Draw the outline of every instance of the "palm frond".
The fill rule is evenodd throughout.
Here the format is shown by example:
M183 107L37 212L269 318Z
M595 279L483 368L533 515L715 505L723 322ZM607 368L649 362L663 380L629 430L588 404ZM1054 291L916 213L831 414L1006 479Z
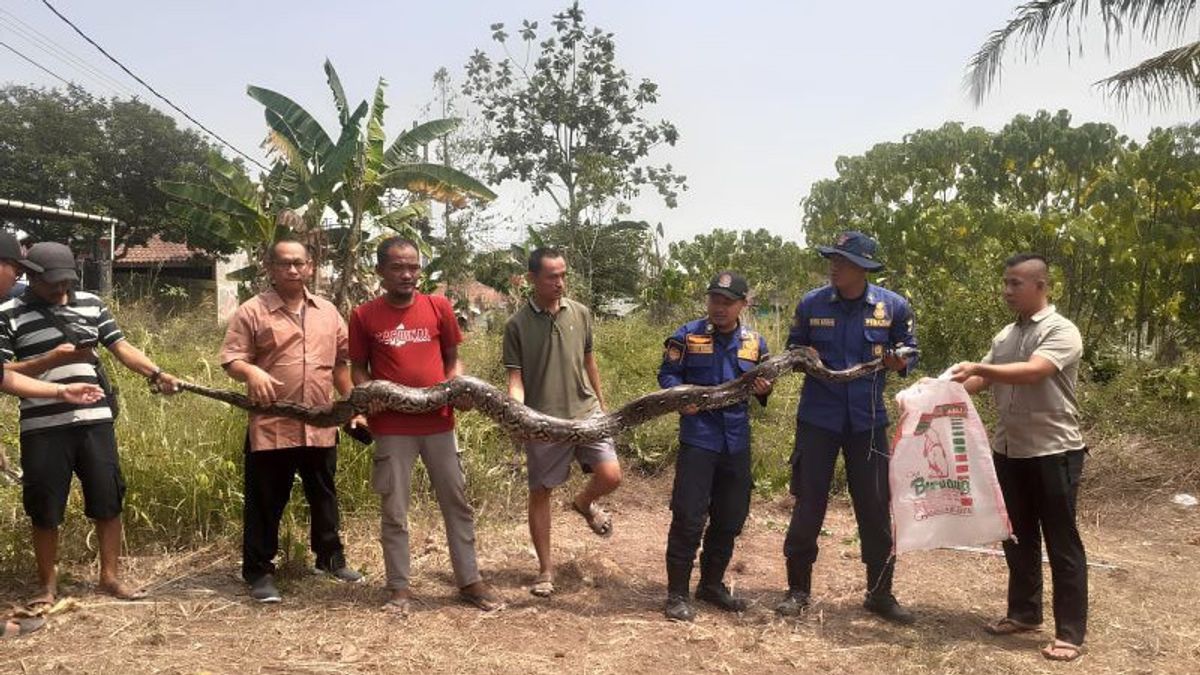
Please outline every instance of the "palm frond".
M1194 42L1178 48L1172 49L1095 83L1120 103L1125 104L1133 97L1140 98L1147 104L1168 104L1180 98L1194 106L1200 102L1200 42Z
M1099 17L1104 27L1106 54L1111 43L1129 31L1137 32L1150 41L1182 35L1187 31L1189 20L1195 12L1197 0L1035 0L1018 6L1014 17L1003 27L991 33L980 48L970 59L964 77L964 86L974 104L979 105L989 92L999 83L1004 55L1008 47L1015 41L1028 53L1036 52L1043 48L1048 37L1060 24L1065 25L1068 38L1074 34L1078 40L1075 47L1082 52L1081 30L1072 30L1072 21L1077 26L1094 14Z
M1043 44L1051 29L1065 13L1069 14L1081 0L1035 0L1019 6L1016 10L1016 16L1003 27L991 33L980 48L970 59L964 81L970 97L975 105L979 105L993 86L999 82L1004 54L1011 41L1017 40L1027 47L1031 47L1035 50ZM1086 7L1086 0L1082 1Z

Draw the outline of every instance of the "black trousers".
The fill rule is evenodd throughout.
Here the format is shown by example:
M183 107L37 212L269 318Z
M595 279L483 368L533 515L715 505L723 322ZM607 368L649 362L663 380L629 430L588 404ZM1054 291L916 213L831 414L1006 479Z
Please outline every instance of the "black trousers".
M336 447L301 447L250 452L248 439L245 447L243 541L242 577L249 583L275 571L273 560L278 551L280 523L290 496L295 476L299 473L310 512L310 539L317 566L324 569L336 569L345 565L342 543L339 536L339 513L334 479L337 459Z
M844 455L848 484L861 542L861 557L870 570L882 571L892 552L892 535L890 522L889 453L886 426L860 433L837 433L798 421L793 454L790 490L796 499L784 544L784 554L789 560L802 565L813 565L819 552L818 539L827 509L830 488L839 449Z
M994 464L1016 540L1003 543L1009 573L1007 617L1023 623L1040 624L1043 620L1043 602L1042 543L1044 539L1051 569L1053 610L1057 638L1075 645L1082 645L1086 634L1088 591L1086 555L1076 523L1076 501L1086 450L1079 450L1047 456L1019 459L993 454Z
M741 532L749 511L752 486L750 450L734 453L718 453L683 444L678 453L671 501L672 517L668 535L666 558L668 567L690 569L703 539L703 549L700 557L702 582L718 583L732 557L736 538ZM716 579L705 578L705 574L716 574Z

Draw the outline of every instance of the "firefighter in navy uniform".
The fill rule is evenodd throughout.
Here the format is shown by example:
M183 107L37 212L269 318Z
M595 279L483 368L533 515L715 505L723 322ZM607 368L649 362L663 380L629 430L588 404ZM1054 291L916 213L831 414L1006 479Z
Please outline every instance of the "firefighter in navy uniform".
M861 557L867 568L867 591L864 608L888 620L905 624L914 622L914 616L899 604L892 593L894 565L889 503L889 473L888 419L883 402L886 371L841 384L806 376L799 402L790 489L796 500L784 544L789 589L775 610L786 617L800 614L810 603L812 568L818 553L818 537L823 523L837 454L842 451L861 544ZM838 370L882 357L888 369L903 374L913 364L890 353L897 346L916 347L912 309L904 297L868 282L866 274L884 267L876 258L877 242L860 232L842 232L833 247L818 246L819 253L829 261L829 285L808 292L798 305L788 339L788 348L810 347L828 368Z
M672 519L668 536L666 559L669 592L664 612L669 619L691 621L695 615L688 592L694 559L703 539L697 597L726 611L741 612L747 607L745 600L734 597L722 580L733 553L735 538L739 535L748 514L752 487L748 401L717 410L700 412L692 405L680 411L680 442L671 501ZM667 340L657 380L664 389L682 384L717 385L736 379L768 357L768 345L759 334L742 326L738 317L747 304L748 283L741 275L723 271L713 278L707 290L707 317L685 324ZM764 406L773 383L759 377L753 384L753 393Z

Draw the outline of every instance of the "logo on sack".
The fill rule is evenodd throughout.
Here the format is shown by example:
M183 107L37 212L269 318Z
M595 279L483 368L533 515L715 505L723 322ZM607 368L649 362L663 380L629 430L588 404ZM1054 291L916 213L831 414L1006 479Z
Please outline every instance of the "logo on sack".
M931 413L922 414L914 431L914 435L925 436L923 453L928 467L927 474L916 476L909 484L913 496L915 519L920 520L939 515L970 515L973 511L970 468L967 452L966 423L969 408L964 401L936 406ZM933 426L934 419L948 418L950 429L950 449L946 448L941 436Z

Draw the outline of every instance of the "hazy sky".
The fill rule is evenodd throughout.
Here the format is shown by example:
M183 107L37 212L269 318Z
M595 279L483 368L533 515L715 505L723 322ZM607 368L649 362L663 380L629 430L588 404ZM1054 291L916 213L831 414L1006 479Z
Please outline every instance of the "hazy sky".
M662 99L649 115L672 120L682 132L679 144L653 156L655 163L670 162L688 177L689 188L673 211L653 199L640 199L633 217L663 224L669 239L687 238L714 228L764 227L789 239L802 239L799 203L815 180L833 176L835 159L952 120L997 129L1017 113L1068 108L1076 121L1109 121L1131 137L1140 138L1153 126L1193 121L1195 111L1122 111L1089 84L1154 52L1152 45L1121 43L1107 59L1098 29L1080 57L1069 59L1061 39L1031 64L1015 53L1008 59L1001 88L979 108L972 107L960 86L965 64L984 38L1009 17L1017 1L705 2L694 0L590 0L582 3L588 23L616 33L618 62L634 76L658 82ZM50 0L55 6L148 82L241 149L260 157L265 128L261 106L244 94L247 83L267 87L291 96L333 129L334 110L321 68L324 58L333 59L351 100L368 99L379 75L388 80L388 137L417 117L433 96L431 74L443 65L460 81L467 58L475 48L492 49L489 24L533 19L548 29L550 15L568 5L567 0L383 2L109 0ZM98 95L133 93L166 112L174 114L104 59L37 0L0 0L0 40ZM512 229L541 214L543 208L524 199L523 187L505 185L497 208ZM53 86L58 81L0 48L0 81ZM112 83L42 50L18 19L120 83Z

